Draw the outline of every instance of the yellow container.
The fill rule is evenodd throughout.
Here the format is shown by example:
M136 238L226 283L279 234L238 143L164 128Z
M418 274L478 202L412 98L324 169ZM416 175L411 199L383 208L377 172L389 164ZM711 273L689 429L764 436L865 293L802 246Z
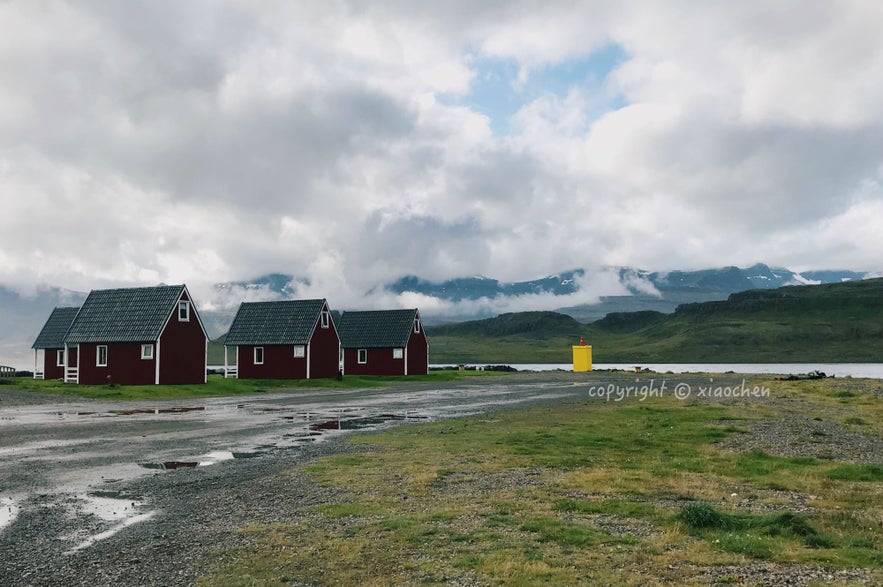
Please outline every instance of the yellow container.
M586 372L592 370L592 349L591 345L572 345L573 355L573 372Z

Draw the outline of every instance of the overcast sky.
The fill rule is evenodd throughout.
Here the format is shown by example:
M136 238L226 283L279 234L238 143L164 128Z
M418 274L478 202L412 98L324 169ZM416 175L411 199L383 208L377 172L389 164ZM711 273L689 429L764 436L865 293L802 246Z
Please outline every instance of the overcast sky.
M432 279L481 274L515 282L579 267L622 265L659 270L767 263L797 269L883 270L883 2L814 0L741 2L357 1L6 0L0 8L0 284L22 289L45 283L85 291L97 287L186 282L195 292L211 284L279 271L309 279L313 286L302 292L350 303L367 289L409 273Z

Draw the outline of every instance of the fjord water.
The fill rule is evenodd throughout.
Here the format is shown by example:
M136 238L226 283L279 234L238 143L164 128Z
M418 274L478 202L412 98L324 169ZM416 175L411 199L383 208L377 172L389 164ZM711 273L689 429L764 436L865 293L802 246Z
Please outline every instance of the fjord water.
M615 370L634 371L638 368L659 373L722 373L731 372L743 374L779 374L783 375L808 373L819 370L829 376L883 379L883 363L644 363L636 362L634 363L614 363L610 364L598 363L593 365L593 370ZM520 371L572 370L572 364L562 363L558 364L510 364L510 366ZM481 367L482 365L470 365Z

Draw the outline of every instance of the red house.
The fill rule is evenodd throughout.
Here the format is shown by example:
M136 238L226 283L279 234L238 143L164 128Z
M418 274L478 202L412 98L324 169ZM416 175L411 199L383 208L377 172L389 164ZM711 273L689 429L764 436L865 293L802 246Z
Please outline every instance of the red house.
M57 307L53 311L37 337L32 347L35 351L35 358L34 379L64 379L66 357L64 339L74 319L79 311L79 307Z
M272 379L310 379L336 377L339 371L340 340L325 299L241 303L225 340L225 377ZM228 362L228 350L233 347L237 365L231 366Z
M344 312L339 321L339 331L343 353L343 369L346 374L359 375L415 375L428 373L428 353L429 345L417 308L416 309L394 310Z
M65 381L89 384L182 384L205 383L208 337L193 301L185 285L93 290L75 316L65 336Z

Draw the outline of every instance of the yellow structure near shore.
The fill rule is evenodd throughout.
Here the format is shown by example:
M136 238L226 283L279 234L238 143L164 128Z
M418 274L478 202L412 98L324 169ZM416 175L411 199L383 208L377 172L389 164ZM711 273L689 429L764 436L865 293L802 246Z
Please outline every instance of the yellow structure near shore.
M580 344L572 346L573 358L573 372L586 372L592 370L592 349L591 345L585 345L580 337Z

